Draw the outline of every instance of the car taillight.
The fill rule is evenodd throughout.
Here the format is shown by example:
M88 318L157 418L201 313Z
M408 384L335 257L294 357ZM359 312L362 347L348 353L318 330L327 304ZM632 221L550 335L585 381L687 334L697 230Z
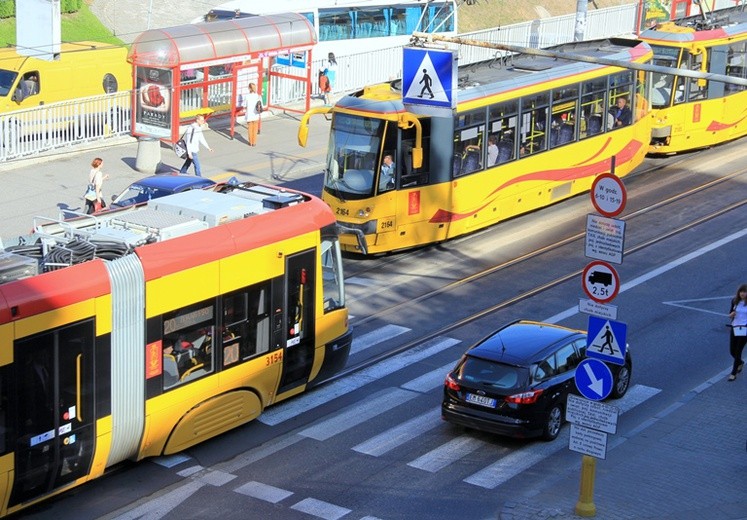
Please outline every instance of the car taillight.
M532 404L536 402L539 397L543 392L542 388L537 390L530 391L528 392L524 392L505 397L505 401L509 403L520 404Z
M445 386L451 390L456 391L460 391L460 386L452 376L452 374L448 374L444 382Z

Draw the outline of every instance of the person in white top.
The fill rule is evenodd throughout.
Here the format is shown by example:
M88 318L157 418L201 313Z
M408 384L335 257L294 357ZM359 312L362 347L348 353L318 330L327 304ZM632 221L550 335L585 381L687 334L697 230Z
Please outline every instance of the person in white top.
M492 166L496 164L498 158L499 152L497 145L497 140L495 136L490 136L488 139L488 147L487 151L488 157L488 166Z
M264 111L262 104L261 98L256 90L256 85L253 83L249 83L249 91L243 98L243 103L244 107L248 133L248 142L249 146L256 146L257 138L259 131L259 124L261 112Z
M205 118L203 114L199 114L185 133L185 140L187 147L187 158L180 170L180 173L187 173L190 165L194 164L196 176L201 176L201 169L198 154L201 145L211 152L214 150L208 144L203 134L203 127L205 124Z
M103 181L109 178L109 175L104 175L101 169L104 160L98 157L92 161L89 176L89 184L93 184L96 192L96 198L93 200L86 199L86 214L91 214L105 207L105 204L102 191Z
M744 348L747 343L747 284L741 284L737 290L736 296L732 300L729 316L731 320L730 347L730 353L733 358L733 367L731 373L728 378L729 381L734 381L739 373L743 370L744 362L742 359L742 355Z

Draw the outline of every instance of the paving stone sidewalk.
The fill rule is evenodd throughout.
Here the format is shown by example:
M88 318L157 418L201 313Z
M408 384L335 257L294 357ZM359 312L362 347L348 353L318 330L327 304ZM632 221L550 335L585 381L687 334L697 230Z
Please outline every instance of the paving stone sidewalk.
M747 373L741 374L735 382L726 382L727 370L685 395L678 402L623 437L619 435L610 436L606 460L597 460L594 496L595 518L606 520L747 520ZM526 472L519 477L523 495L508 497L497 515L500 520L550 519L576 519L575 507L579 497L581 455L569 451L566 466L549 477L541 472Z

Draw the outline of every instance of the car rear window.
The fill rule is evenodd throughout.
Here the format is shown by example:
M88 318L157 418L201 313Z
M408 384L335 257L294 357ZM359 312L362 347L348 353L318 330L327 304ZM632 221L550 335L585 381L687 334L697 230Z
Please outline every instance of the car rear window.
M461 365L457 368L456 373L457 378L466 383L480 384L498 389L507 390L511 390L523 387L529 372L523 368L467 356Z

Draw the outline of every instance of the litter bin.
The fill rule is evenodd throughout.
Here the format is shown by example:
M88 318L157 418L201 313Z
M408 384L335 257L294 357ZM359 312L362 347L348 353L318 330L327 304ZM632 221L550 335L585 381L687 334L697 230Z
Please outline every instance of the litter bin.
M140 136L138 139L138 147L135 165L136 170L143 173L155 174L161 162L161 153L160 140L157 138Z

